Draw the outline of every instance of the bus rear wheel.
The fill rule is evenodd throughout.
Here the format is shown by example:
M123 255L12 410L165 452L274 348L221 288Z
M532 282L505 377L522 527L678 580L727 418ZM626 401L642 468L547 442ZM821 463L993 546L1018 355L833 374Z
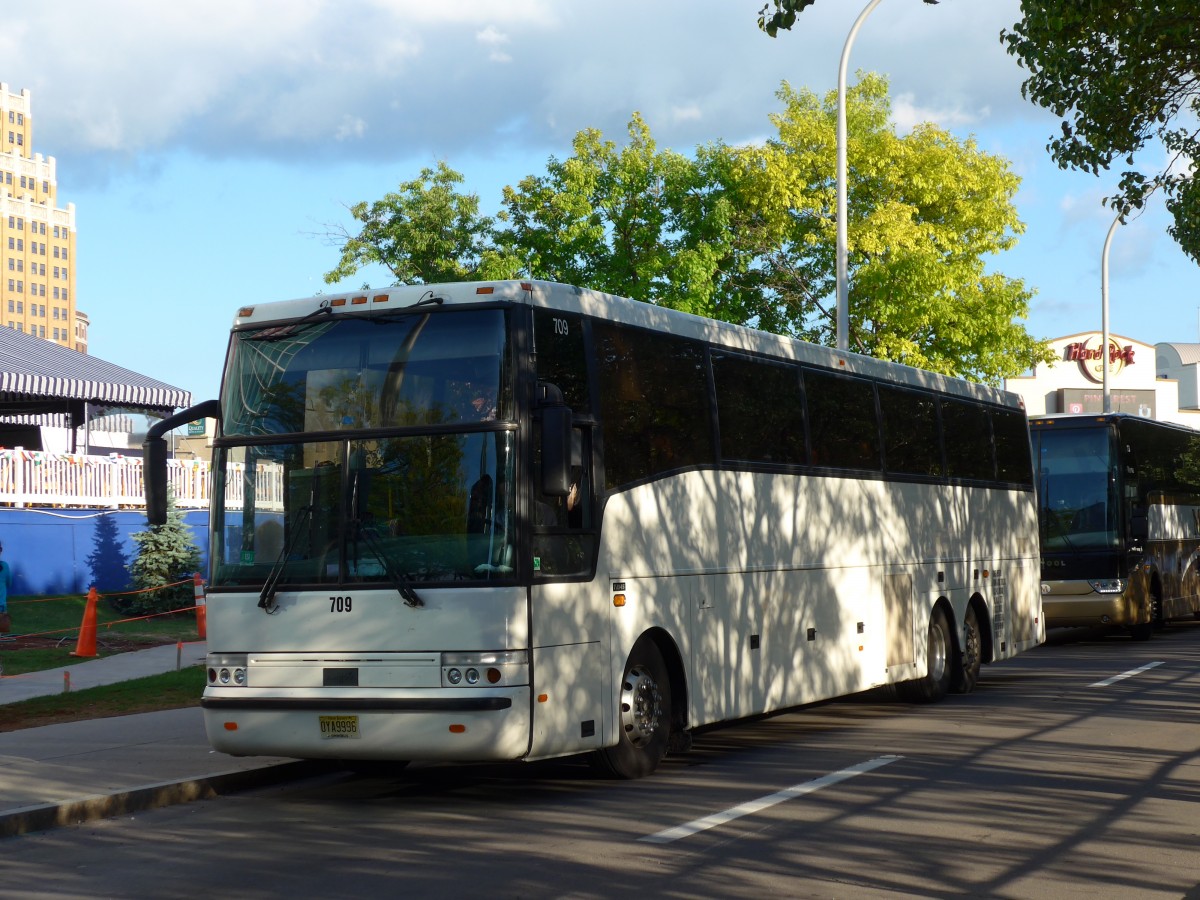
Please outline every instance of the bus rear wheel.
M982 657L982 637L978 617L973 606L968 606L963 619L963 645L959 654L957 663L954 667L951 688L955 693L970 693L976 686L979 679Z
M670 681L661 653L651 639L643 637L633 647L623 673L618 712L618 741L615 746L598 751L596 759L601 769L618 778L633 779L650 775L666 753L670 739L671 701Z
M900 695L908 701L925 703L934 702L943 698L949 690L952 674L953 655L949 624L944 611L940 606L932 611L929 625L927 644L927 671L925 676L898 685Z

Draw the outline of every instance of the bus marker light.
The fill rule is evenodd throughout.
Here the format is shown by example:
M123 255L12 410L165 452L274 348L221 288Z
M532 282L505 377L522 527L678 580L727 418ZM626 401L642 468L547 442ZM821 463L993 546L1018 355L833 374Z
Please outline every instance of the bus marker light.
M238 728L238 724L232 721L228 721L223 723L224 729L228 731L236 731Z
M453 724L449 726L449 730L451 733L460 734L466 732L466 726L462 724Z
M384 303L390 301L390 295L384 294L376 295L373 299L373 303Z
M486 675L487 681L492 684L498 683L501 679L501 673L499 669L493 668L487 668Z
M544 694L539 694L537 698L537 702L544 703L548 701L548 695L543 693Z
M332 300L330 305L334 307L340 307L346 304L346 298L336 298Z
M237 317L244 318L252 316L254 311L253 305L248 307L244 307L238 310Z
M988 578L989 576L989 570L984 569L982 574L983 578Z
M351 305L362 305L368 303L368 298L365 296L357 296L351 299Z
M490 286L482 286L476 288L476 293L480 295L489 295L494 293L494 287Z
M615 607L621 607L625 606L626 598L624 594L616 594L613 598L613 603Z

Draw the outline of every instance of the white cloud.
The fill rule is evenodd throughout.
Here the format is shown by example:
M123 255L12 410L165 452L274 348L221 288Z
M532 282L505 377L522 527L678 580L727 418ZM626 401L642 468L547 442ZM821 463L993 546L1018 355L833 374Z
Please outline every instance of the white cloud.
M499 63L508 63L513 59L508 53L501 49L501 46L509 42L509 35L500 32L490 25L476 34L476 41L491 49L488 56L489 61Z
M336 141L343 141L362 138L366 133L367 129L365 121L360 118L347 116L343 120L341 124L337 129L335 136Z
M682 106L676 106L671 109L671 118L673 122L699 121L702 117L700 108L696 103L693 103Z
M935 123L942 128L958 131L969 131L971 127L988 118L990 111L986 106L974 113L960 108L943 108L923 107L917 104L913 93L907 92L893 97L892 104L892 118L899 131L907 132L917 125L928 122Z

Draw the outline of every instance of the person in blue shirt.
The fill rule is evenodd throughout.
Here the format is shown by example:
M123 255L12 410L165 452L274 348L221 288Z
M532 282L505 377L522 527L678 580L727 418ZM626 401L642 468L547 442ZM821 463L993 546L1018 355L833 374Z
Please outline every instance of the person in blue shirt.
M0 633L7 634L10 630L10 620L7 609L7 597L12 581L11 567L0 558ZM0 545L0 554L3 550L2 543Z

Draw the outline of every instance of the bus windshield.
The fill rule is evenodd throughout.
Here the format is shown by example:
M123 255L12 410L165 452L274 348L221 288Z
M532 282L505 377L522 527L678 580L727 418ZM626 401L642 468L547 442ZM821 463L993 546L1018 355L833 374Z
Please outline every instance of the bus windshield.
M215 454L213 585L296 584L473 582L512 577L511 515L515 469L512 379L504 311L493 309L386 317L309 320L283 327L235 334L225 385L226 408L236 411Z
M226 437L421 426L513 419L511 368L508 361L506 316L502 309L420 312L364 317L343 316L304 320L286 325L234 333L223 390L223 433Z
M1118 546L1118 510L1115 468L1112 459L1110 430L1105 428L1048 430L1038 431L1039 478L1038 495L1042 552L1068 552L1080 550L1106 550Z

